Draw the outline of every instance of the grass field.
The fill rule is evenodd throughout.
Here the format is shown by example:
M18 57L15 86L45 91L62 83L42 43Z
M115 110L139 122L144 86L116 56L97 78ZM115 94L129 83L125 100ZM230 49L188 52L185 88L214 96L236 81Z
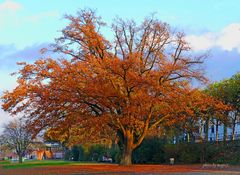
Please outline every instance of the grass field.
M9 161L0 161L0 165L5 169L25 168L30 168L44 166L54 166L71 165L89 165L98 164L100 163L86 162L75 162L71 161L57 160L40 160L42 161L36 160L27 160L21 164L16 162L17 163L13 163Z

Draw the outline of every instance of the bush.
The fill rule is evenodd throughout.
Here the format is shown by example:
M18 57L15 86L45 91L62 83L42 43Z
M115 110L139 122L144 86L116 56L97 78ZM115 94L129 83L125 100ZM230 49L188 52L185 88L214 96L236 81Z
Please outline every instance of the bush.
M186 164L195 163L199 163L200 161L201 152L200 147L198 144L194 143L187 143L183 144L183 143L179 145L179 162L182 163L188 163Z
M107 155L107 148L105 146L96 144L97 145L92 145L89 149L89 160L96 161L100 161L102 157L103 156Z
M166 140L161 139L157 137L149 137L151 138L146 138L139 147L135 150L134 149L133 156L133 162L136 163L163 163L164 161L164 154L163 149L165 141Z
M79 156L80 152L79 151L79 147L76 145L74 145L71 151L72 155L72 160L74 161L78 161L79 160Z
M71 150L66 150L64 155L64 159L67 160L72 160L72 156L73 158Z
M112 159L114 163L120 163L121 157L121 152L118 146L116 145L114 146L108 150L109 154L109 155Z
M98 144L94 144L89 147L85 147L81 145L74 145L71 150L66 151L65 155L65 159L67 160L80 161L101 161L103 156L107 156L112 158L113 160L113 162L119 163L120 161L120 151L118 147L117 146L110 148L107 147L103 145Z
M240 141L229 141L225 143L223 142L221 142L217 144L208 145L207 148L206 154L207 156L207 162L214 163L221 163L236 164L240 164L240 156L239 158L240 152Z

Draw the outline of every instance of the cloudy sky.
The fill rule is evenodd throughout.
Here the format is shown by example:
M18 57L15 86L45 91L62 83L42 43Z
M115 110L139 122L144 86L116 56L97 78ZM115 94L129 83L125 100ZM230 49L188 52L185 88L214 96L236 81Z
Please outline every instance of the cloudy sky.
M206 61L205 65L206 69L206 76L212 81L218 81L222 79L227 78L240 71L240 0L172 0L66 0L31 0L0 0L0 96L3 91L13 89L16 84L15 77L11 77L10 73L15 72L18 68L15 62L22 61L32 62L40 57L39 51L42 47L46 47L49 43L53 42L56 37L60 35L60 30L66 25L66 21L62 18L66 14L75 14L78 9L89 8L96 10L99 15L110 25L114 17L118 16L124 18L133 19L139 22L145 17L155 12L157 18L168 23L173 27L185 32L187 39L192 46L194 50L204 52L210 50L210 56ZM2 124L7 122L11 117L0 109L0 132Z

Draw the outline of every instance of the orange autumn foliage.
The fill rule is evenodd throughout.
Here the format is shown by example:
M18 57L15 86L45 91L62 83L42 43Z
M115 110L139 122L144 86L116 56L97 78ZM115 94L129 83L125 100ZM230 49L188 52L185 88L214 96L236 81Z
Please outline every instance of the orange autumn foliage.
M56 60L50 58L37 60L34 64L20 63L24 67L19 71L18 86L11 92L6 92L3 97L4 102L3 108L13 114L23 113L29 120L29 126L37 132L47 127L51 136L56 137L63 141L67 140L69 144L86 142L95 139L116 137L117 133L121 133L124 149L122 159L122 164L127 165L131 164L131 152L140 145L147 134L157 129L163 125L173 125L190 117L199 120L195 114L196 110L207 111L210 106L221 110L226 109L224 105L190 86L191 80L196 79L202 81L206 80L202 75L200 65L204 56L192 56L190 47L184 39L184 34L172 32L168 25L153 18L147 18L139 27L132 21L124 21L118 18L112 26L114 37L114 42L107 41L100 33L99 29L104 23L91 11L84 10L79 12L77 17L69 16L70 24L62 31L63 35L52 46L54 52L60 52L65 54L67 58Z

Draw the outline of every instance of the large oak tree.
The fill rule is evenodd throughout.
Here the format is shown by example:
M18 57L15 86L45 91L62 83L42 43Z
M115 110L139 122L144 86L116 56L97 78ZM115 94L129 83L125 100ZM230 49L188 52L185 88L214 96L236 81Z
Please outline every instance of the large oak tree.
M53 129L57 134L61 133L62 137L73 143L79 143L101 138L117 136L122 143L123 151L121 163L130 166L132 151L141 144L146 135L161 130L161 126L167 125L171 126L190 117L197 119L194 114L196 109L206 110L209 103L214 104L215 100L204 95L199 91L190 87L191 79L206 80L202 75L200 66L205 56L194 56L182 33L172 31L168 25L154 18L146 18L139 26L133 21L126 21L116 18L111 28L113 33L113 41L109 41L100 33L101 29L105 24L90 10L82 10L75 16L65 16L70 22L62 31L62 35L51 47L51 51L63 53L67 57L56 60L50 58L46 59L40 59L33 64L21 63L23 67L18 73L18 86L11 92L6 92L3 98L4 102L3 108L13 114L24 112L29 121L29 125L37 132L45 128Z

